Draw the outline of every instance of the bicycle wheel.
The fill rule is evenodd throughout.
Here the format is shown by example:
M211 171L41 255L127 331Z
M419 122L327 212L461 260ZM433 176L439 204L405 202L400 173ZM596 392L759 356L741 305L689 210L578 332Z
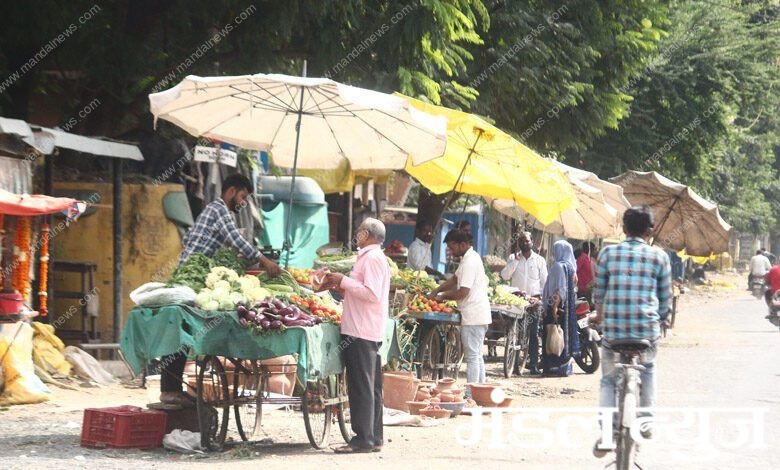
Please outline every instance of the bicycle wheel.
M349 408L346 377L346 370L336 377L336 387L334 396L337 397L341 400L338 404L334 406L334 409L341 434L346 443L350 442L353 436L351 429L346 419L346 412Z
M261 400L262 388L262 378L258 360L244 360L237 364L234 372L233 389L234 410L237 430L242 440L247 441L254 436L256 429L260 426L262 410Z
M441 343L441 339L438 330L432 326L422 338L418 351L418 360L420 364L418 375L421 380L437 380L439 377L439 367L442 350Z
M636 381L637 379L634 371L625 371L623 385L620 390L620 408L618 425L619 429L617 440L616 455L616 466L617 470L629 470L633 468L636 454L636 443L631 435L631 426L636 416L636 410L638 399Z
M464 353L459 329L456 327L448 327L446 334L444 346L444 356L442 373L443 377L447 377L457 379L459 374Z
M203 448L210 450L220 450L224 443L227 431L231 398L229 394L227 380L224 368L218 357L212 356L205 356L197 377L197 411L201 435L201 444Z
M506 331L504 341L504 352L503 371L505 378L510 378L514 374L518 356L520 329L517 319L513 319L509 324Z
M307 382L306 390L304 391L301 404L306 432L310 443L315 448L320 449L328 445L330 430L332 419L332 407L324 404L322 400L328 398L328 385L326 380L318 379L314 381Z

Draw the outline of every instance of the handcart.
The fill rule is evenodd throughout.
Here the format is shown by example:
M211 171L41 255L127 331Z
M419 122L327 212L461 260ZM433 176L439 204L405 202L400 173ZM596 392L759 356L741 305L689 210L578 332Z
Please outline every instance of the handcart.
M138 372L152 359L186 351L196 356L196 376L197 410L202 446L210 450L221 450L227 436L230 415L234 414L235 428L243 441L251 439L261 422L263 405L288 405L301 410L308 440L313 447L322 448L328 444L332 423L337 422L343 438L348 443L352 436L344 414L347 404L346 378L341 357L341 339L338 325L325 323L311 327L291 327L280 333L257 335L239 325L235 311L207 312L184 305L170 305L157 308L134 308L130 312L121 343L122 349L132 368ZM296 396L271 397L267 385L271 372L259 361L289 354L298 355ZM388 322L387 337L380 352L385 359L391 349L397 352L393 322Z
M514 374L521 375L529 356L529 345L531 334L535 334L531 330L533 315L537 315L537 310L534 304L523 307L504 305L491 305L492 322L486 335L486 341L489 353L497 356L496 352L497 346L503 346L503 370L505 378L511 378Z
M463 349L460 334L460 315L435 312L408 312L401 315L401 319L398 328L398 334L407 338L398 340L408 347L401 347L406 356L401 358L416 371L419 378L425 380L435 380L446 377L457 378L463 361Z

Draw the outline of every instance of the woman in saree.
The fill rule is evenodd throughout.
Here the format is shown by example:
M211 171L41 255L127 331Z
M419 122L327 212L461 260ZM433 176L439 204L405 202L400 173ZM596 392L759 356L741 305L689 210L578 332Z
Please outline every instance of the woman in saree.
M544 319L543 350L542 368L545 376L569 376L572 372L571 358L573 354L578 353L580 349L575 310L575 293L574 289L576 272L572 246L564 240L556 242L553 246L554 262L549 271L542 298L545 309ZM561 326L563 333L563 350L560 355L548 354L548 331L556 324Z

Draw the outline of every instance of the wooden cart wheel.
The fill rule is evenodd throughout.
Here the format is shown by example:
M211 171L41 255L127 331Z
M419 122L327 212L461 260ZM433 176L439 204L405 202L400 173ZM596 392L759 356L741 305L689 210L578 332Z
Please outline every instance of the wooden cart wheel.
M418 360L420 364L418 375L421 380L437 380L439 377L439 367L442 351L441 338L438 329L432 326L422 338L418 351Z
M329 397L327 380L318 379L315 381L309 381L303 393L301 405L307 437L314 448L320 449L325 447L328 443L332 418L332 406L327 406L322 402Z
M197 377L197 411L201 435L201 444L204 449L213 450L220 450L224 443L227 431L231 398L229 394L227 379L224 368L219 358L214 356L204 356Z
M247 441L252 438L261 424L262 407L263 379L259 360L241 360L236 365L233 378L233 399L236 425L238 433L243 441Z
M464 355L463 350L460 332L459 328L455 326L447 327L444 346L444 361L442 373L446 377L457 379Z
M505 378L510 378L514 374L519 354L519 346L518 342L519 338L519 327L517 319L514 319L509 321L505 335L504 342L504 350L503 371Z
M350 442L353 436L350 425L347 422L345 414L349 407L347 391L346 371L345 371L335 377L335 390L334 397L336 397L340 400L338 404L334 406L333 412L336 413L336 416L341 434L346 443Z

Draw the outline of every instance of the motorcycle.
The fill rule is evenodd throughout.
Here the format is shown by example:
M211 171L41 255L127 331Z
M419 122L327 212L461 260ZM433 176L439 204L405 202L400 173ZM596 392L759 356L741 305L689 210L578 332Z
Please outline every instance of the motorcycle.
M762 299L766 290L765 281L763 276L754 276L751 282L751 287L752 295L758 299Z
M600 354L599 347L601 340L601 336L595 327L591 325L591 316L596 313L592 311L590 303L584 298L579 298L575 303L575 311L577 318L577 330L579 335L580 345L580 354L575 356L575 361L580 368L586 373L591 374L598 370L600 363Z

